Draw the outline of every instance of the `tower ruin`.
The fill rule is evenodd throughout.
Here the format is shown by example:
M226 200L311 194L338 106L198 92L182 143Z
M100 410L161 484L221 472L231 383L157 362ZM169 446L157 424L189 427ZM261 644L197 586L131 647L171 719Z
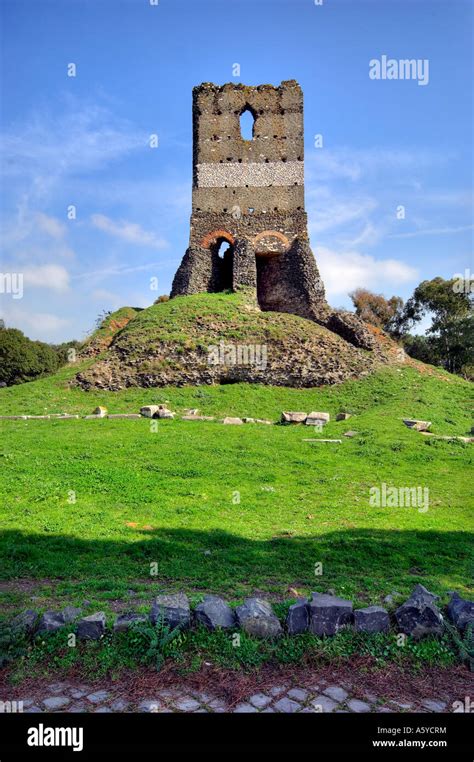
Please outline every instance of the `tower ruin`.
M332 312L326 302L324 288L309 242L304 197L303 93L297 81L282 81L279 86L261 85L254 87L231 83L220 86L206 82L193 89L193 183L189 246L177 271L172 286L171 297L207 292L246 289L252 291L261 309L296 314L323 324L359 346L372 345L360 322L350 313ZM254 123L251 138L246 140L241 133L241 117L248 111Z

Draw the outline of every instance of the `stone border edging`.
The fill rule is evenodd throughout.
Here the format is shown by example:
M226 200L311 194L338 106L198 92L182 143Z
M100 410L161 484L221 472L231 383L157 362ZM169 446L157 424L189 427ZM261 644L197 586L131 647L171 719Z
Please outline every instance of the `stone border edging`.
M124 632L136 623L149 621L154 625L161 622L171 629L188 629L194 624L201 624L210 631L239 629L258 638L277 638L284 634L295 635L309 632L318 636L333 636L343 629L351 628L359 633L388 633L391 628L390 615L386 609L376 605L354 610L352 602L328 593L313 592L311 599L303 599L289 606L284 627L268 601L251 596L233 610L222 597L207 594L192 612L188 597L185 593L159 594L153 601L149 614L131 612L118 615L113 624L113 632ZM12 619L9 625L31 637L42 633L53 632L69 624L75 624L78 638L86 640L99 640L106 632L106 614L102 611L83 617L81 609L68 606L60 612L48 611L41 615L33 610L26 610ZM439 598L418 583L409 598L396 609L393 616L397 632L412 636L416 640L429 635L440 636L444 631L444 619L435 602ZM454 591L447 607L447 617L461 633L474 624L474 602L463 599Z

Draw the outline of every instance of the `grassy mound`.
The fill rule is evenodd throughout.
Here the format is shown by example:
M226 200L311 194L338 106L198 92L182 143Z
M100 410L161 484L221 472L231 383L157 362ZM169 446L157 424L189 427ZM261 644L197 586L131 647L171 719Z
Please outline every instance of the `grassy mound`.
M122 307L109 315L102 321L100 325L85 341L81 349L81 357L90 357L98 355L109 347L116 334L126 326L128 322L134 318L139 313L140 309L129 307Z
M280 386L305 387L336 383L366 375L385 361L396 359L396 345L389 342L379 346L378 351L369 352L356 348L334 333L306 319L285 313L261 312L243 293L201 294L177 298L142 310L113 337L108 350L94 365L78 375L78 382L84 389L99 388L115 390L136 386L145 387L191 384L251 382ZM253 358L249 355L234 362L228 354L240 347L240 351L256 353ZM213 349L222 353L213 364L208 353Z

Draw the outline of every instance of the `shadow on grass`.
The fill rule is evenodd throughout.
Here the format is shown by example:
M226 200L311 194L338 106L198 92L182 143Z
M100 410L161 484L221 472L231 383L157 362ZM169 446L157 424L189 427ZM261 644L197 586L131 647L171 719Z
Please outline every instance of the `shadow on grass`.
M472 580L473 549L472 534L466 531L454 532L346 529L321 535L280 537L264 541L245 538L219 530L171 529L164 528L141 532L143 539L135 539L138 530L132 529L129 541L105 539L84 540L65 535L42 535L6 530L0 536L1 578L29 577L87 581L100 579L111 581L150 580L150 564L157 563L157 581L188 587L194 586L215 591L270 589L282 590L282 585L314 586L318 589L332 587L339 593L362 592L369 590L387 593L395 589L401 593L408 591L418 581L431 584L438 592L466 588ZM323 565L323 577L315 577L315 565L320 561Z

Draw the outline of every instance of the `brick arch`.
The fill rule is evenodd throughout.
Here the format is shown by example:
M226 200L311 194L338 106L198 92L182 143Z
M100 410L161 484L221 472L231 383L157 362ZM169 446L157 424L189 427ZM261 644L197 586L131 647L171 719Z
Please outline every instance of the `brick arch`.
M226 240L229 244L233 246L236 241L230 232L223 230L219 229L210 232L203 237L199 245L204 248L210 248L211 245L220 239Z
M283 234L278 231L272 230L264 230L256 235L253 240L253 244L255 249L257 250L259 241L263 238L268 237L275 237L281 241L286 248L290 246L288 238Z

